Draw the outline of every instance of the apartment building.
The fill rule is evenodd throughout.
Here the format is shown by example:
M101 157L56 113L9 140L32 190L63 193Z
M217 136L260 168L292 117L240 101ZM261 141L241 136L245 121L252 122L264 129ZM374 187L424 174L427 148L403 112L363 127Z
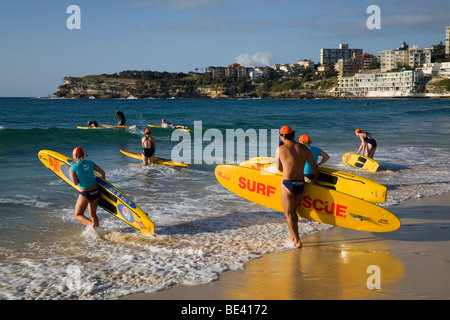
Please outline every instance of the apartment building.
M410 48L405 42L403 45L395 50L389 50L381 51L379 56L380 58L381 72L385 72L398 67L399 66L409 66L413 68L420 67L428 63L431 63L431 54L432 50L430 48L420 49L415 45Z
M333 64L337 63L340 59L347 60L352 58L354 53L358 53L362 54L363 53L363 49L350 49L348 45L349 44L340 44L338 49L326 49L322 48L320 52L320 64L324 65L329 64Z
M373 62L377 62L379 60L374 55L367 53L354 53L352 58L348 59L339 59L337 63L335 63L334 68L338 75L339 76L349 75L350 74L362 72L365 70L369 70Z
M422 71L407 70L402 72L380 73L360 73L350 77L339 77L338 96L361 97L382 97L401 96L414 94L420 92L425 87L424 79L424 75Z

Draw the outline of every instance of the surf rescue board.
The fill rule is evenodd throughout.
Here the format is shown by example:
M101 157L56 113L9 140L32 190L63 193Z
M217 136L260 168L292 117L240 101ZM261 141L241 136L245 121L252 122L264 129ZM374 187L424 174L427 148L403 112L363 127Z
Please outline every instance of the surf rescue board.
M93 127L81 126L77 126L78 129L88 129L86 130L95 129L106 129L106 127L98 126L100 127Z
M386 187L378 183L366 178L345 172L323 167L319 167L319 184L350 195L363 199L370 202L381 203L386 201L387 191ZM240 166L248 167L282 175L282 173L278 170L276 163L276 158L272 157L253 157L241 163Z
M150 219L147 214L143 211L131 200L122 192L106 180L102 179L100 176L96 175L96 180L99 187L101 194L99 205L101 207L114 216L124 222L130 225L143 233L153 235L155 234L155 228L154 224ZM76 162L74 160L59 153L48 150L41 150L38 154L39 158L44 165L68 184L78 191L80 190L78 185L75 185L72 180L69 171L70 167Z
M364 170L371 172L376 172L379 166L378 162L371 158L366 157L362 155L354 153L347 153L343 155L342 159L344 163L345 164L352 167Z
M398 229L401 224L399 219L391 212L373 203L316 184L306 183L296 212L300 217L332 225L356 230L372 232L390 232ZM216 178L226 189L250 201L277 211L283 212L281 201L281 186L282 176L277 174L265 173L260 170L234 165L218 165L215 170Z
M114 128L127 129L130 127L126 126L121 126L115 125L101 124L102 127L110 128Z
M162 158L155 158L155 163L160 164L171 166L184 167L189 167L189 165L181 162L178 162ZM121 153L132 158L143 161L142 160L142 154L132 152L128 152L123 150L120 150Z

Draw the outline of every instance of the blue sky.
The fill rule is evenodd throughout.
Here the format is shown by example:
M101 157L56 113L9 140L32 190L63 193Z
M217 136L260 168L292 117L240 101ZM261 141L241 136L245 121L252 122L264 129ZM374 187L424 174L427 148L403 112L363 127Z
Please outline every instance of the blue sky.
M256 65L280 63L294 63L302 58L319 62L321 48L337 48L340 43L348 43L351 48L362 48L365 52L376 54L380 51L397 48L405 41L410 45L416 44L421 48L445 41L445 27L450 24L450 0L386 0L382 1L350 0L186 0L40 0L2 0L0 4L0 97L23 96L45 96L56 91L64 76L84 76L90 74L114 73L126 70L147 70L177 72L202 71L209 66L226 66L235 62L247 65ZM81 30L69 30L65 23L70 16L65 12L70 5L78 5L81 10ZM369 30L365 22L371 15L365 12L370 5L378 5L381 11L381 30Z

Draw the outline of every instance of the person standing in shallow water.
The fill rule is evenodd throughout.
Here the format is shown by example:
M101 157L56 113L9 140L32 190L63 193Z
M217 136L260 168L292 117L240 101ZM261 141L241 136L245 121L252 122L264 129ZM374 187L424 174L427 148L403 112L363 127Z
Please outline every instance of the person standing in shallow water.
M319 177L319 170L313 157L307 146L294 141L295 133L289 126L283 126L279 132L280 138L283 144L276 149L276 161L278 169L283 173L283 178L281 188L281 199L285 217L290 231L289 237L283 240L288 243L293 243L296 248L301 248L302 244L300 238L298 230L298 216L296 211L301 195L303 191L305 182L304 177L304 167L307 160L310 162L314 175L314 183Z
M142 157L144 166L145 165L152 164L155 162L155 141L153 137L151 135L151 131L148 127L145 130L145 136L141 139L143 150Z

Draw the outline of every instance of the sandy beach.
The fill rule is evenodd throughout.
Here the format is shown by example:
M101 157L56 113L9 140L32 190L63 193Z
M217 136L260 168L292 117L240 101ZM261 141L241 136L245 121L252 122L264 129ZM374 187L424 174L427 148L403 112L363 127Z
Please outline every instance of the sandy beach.
M244 270L224 272L219 280L203 285L176 285L169 289L150 293L138 293L122 297L122 300L317 300L446 300L450 298L450 193L426 198L412 199L401 205L387 208L400 218L402 225L400 229L390 233L372 233L355 231L336 227L330 230L308 235L302 237L303 248L265 255L246 264Z

